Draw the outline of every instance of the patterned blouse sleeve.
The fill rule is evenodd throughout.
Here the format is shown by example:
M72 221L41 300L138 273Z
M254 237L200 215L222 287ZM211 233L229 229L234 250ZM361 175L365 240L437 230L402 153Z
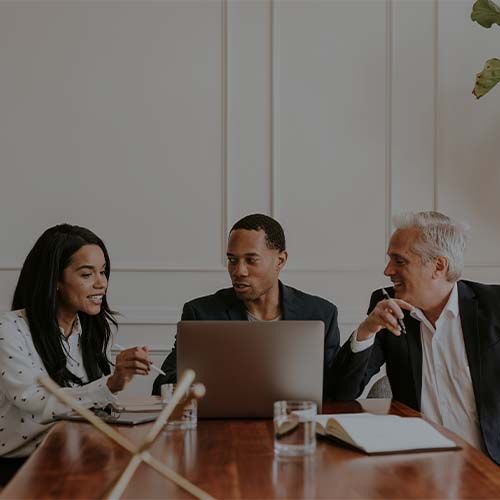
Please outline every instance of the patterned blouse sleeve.
M0 324L0 392L16 406L21 410L35 415L35 420L39 422L48 420L57 414L69 411L68 407L60 402L43 388L36 380L41 375L47 375L45 368L37 364L30 352L27 343L18 326L11 320L3 317ZM107 386L106 382L108 377L102 377L92 382L82 386L67 388L62 389L73 396L82 406L89 407L95 405L103 405L116 402L116 399Z

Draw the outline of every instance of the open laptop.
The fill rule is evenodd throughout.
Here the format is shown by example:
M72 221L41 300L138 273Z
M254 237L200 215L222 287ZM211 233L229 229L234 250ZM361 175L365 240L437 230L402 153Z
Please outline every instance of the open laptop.
M198 402L198 413L200 417L269 417L273 415L273 402L279 400L311 400L316 402L320 411L322 398L324 343L324 324L320 321L287 321L265 322L235 321L182 321L178 323L177 342L177 376L187 369L193 369L196 373L196 380L205 384L207 392L204 398Z

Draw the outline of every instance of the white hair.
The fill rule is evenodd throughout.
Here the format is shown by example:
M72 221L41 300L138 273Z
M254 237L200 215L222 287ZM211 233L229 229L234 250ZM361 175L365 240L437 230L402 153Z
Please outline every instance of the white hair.
M396 229L404 229L415 228L419 230L419 234L412 248L413 252L420 256L423 263L429 262L440 256L447 257L448 267L446 278L450 283L459 280L464 267L464 256L468 237L469 225L457 222L445 215L434 211L413 213L412 212L399 215L393 217L393 224Z

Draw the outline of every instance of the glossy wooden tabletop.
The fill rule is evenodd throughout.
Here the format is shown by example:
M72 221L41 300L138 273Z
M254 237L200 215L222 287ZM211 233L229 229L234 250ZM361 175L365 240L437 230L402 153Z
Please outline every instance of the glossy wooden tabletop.
M443 432L463 448L453 451L371 456L320 440L314 455L300 459L282 459L273 455L273 429L271 420L199 420L197 430L163 432L153 449L153 455L216 498L488 498L500 498L500 468L479 452L449 432ZM129 461L130 454L87 424L65 422L55 425L44 442L1 494L2 498L100 498ZM160 476L157 472L142 463L124 494L124 498L192 498L188 494ZM415 412L398 403L385 400L368 400L359 402L328 404L323 412L331 413L366 411L414 416ZM138 444L151 424L135 427L116 427L122 433Z

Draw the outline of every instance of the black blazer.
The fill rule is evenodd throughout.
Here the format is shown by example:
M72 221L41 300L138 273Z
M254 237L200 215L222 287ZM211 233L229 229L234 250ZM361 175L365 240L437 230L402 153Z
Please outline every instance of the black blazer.
M335 305L322 298L310 295L279 282L282 320L321 320L325 325L323 393L324 400L331 397L332 391L330 377L332 371L334 359L339 349L340 339L337 321L337 309ZM237 298L233 288L218 290L215 294L195 299L185 304L183 310L181 320L247 320L247 313L244 303ZM165 383L175 383L177 375L176 370L176 343L161 367L167 376L159 375L154 381L152 393L156 395L160 395L160 386Z
M500 285L487 285L466 281L458 281L458 296L460 317L482 437L489 456L500 466ZM370 348L358 353L352 353L350 346L350 339L344 344L337 357L335 367L335 384L333 395L336 400L350 400L358 397L372 376L379 371L380 367L385 363L394 398L419 411L421 402L422 367L422 349L420 337L420 322L409 315L406 310L404 320L407 334L397 337L384 329L376 335L374 345ZM372 295L369 309L369 313L383 297L381 291L377 290Z

